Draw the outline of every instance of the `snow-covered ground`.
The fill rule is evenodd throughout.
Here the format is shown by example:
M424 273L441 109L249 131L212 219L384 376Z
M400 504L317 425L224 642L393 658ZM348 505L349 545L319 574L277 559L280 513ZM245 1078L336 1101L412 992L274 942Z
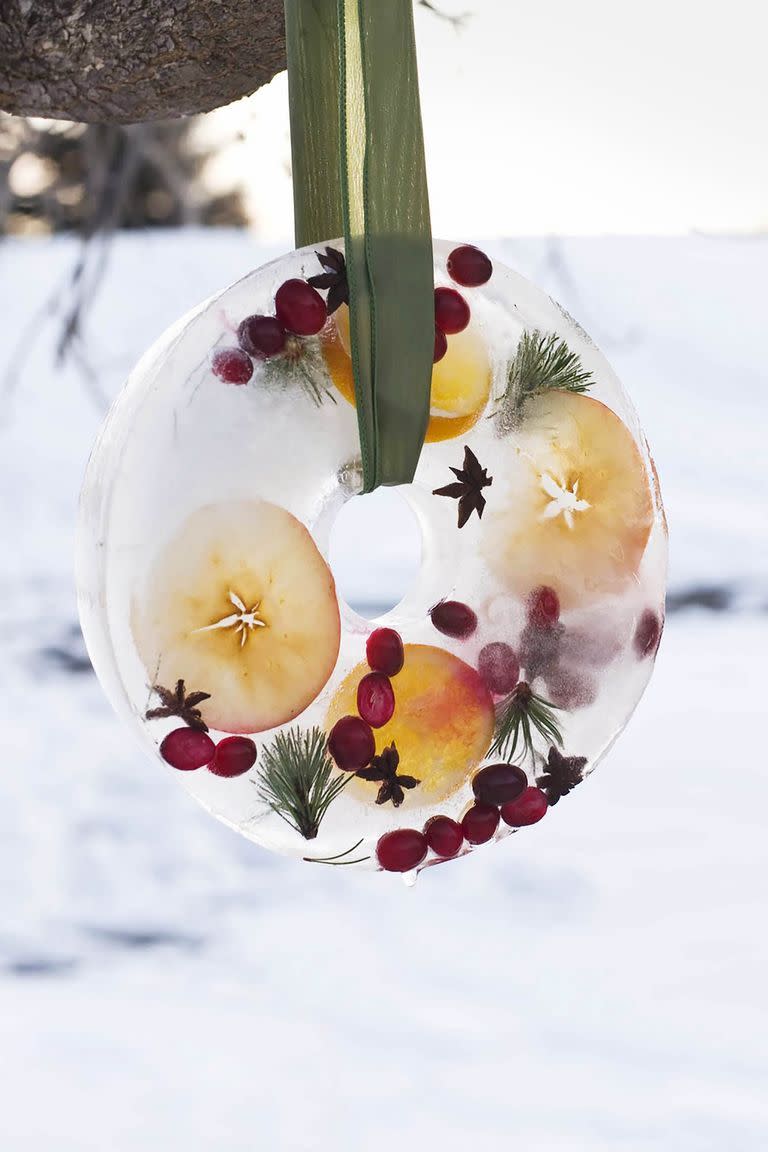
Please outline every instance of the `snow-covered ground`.
M50 312L76 251L69 241L0 244L0 509L5 536L0 571L0 729L4 754L0 806L0 1148L15 1152L217 1152L490 1148L502 1142L530 1152L764 1152L768 1136L768 1027L766 898L768 775L762 743L768 637L768 489L764 460L766 374L763 349L768 240L650 240L510 241L489 247L553 292L600 343L634 396L659 465L671 524L673 604L705 600L730 610L672 612L652 686L605 766L540 825L452 867L428 870L412 891L390 878L308 867L264 854L200 812L173 779L146 762L109 710L88 668L76 627L70 562L77 488L105 404L140 351L180 312L269 255L244 237L212 233L120 238L86 329L95 383L53 364L57 322ZM364 591L366 574L349 563L350 580Z

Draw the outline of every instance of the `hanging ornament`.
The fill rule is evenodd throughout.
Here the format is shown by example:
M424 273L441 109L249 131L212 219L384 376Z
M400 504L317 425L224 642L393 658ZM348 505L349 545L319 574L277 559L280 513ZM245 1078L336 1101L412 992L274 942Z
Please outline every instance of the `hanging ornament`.
M246 276L179 322L144 356L110 414L90 462L82 499L78 584L83 628L93 663L112 702L153 754L213 814L261 846L316 863L408 873L464 854L541 820L592 771L627 722L649 678L663 628L667 533L655 471L634 411L605 359L579 326L549 297L472 245L431 243L409 1L296 4L286 5L298 250ZM398 484L423 529L420 578L397 607L372 625L338 597L327 559L330 530L344 503L382 483ZM339 73L330 75L320 43L337 43Z
M434 271L438 358L433 367L427 436L412 483L400 488L421 522L424 551L421 578L396 609L372 626L338 598L327 560L330 529L341 507L362 489L362 466L351 357L343 240L293 253L249 275L182 322L145 356L111 414L92 459L83 496L81 596L84 629L95 665L114 702L145 742L211 812L266 848L314 860L400 871L451 858L540 820L594 768L634 709L650 675L663 624L666 536L654 469L633 411L603 355L555 303L520 277L469 247L436 243Z

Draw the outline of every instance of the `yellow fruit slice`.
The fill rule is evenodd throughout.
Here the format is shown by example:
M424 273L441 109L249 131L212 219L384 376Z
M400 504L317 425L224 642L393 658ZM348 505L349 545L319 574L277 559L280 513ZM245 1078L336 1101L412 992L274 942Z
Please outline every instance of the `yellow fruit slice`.
M395 697L395 710L391 721L375 731L377 754L394 741L400 756L399 772L419 778L421 785L405 794L405 806L415 807L444 800L464 784L487 753L494 731L494 707L486 686L475 669L449 652L434 646L405 644L403 669L392 680ZM357 714L356 700L358 683L371 670L364 662L352 670L335 693L327 718L328 732L341 716ZM360 799L375 803L377 785L355 779L349 786Z
M321 691L335 666L340 642L340 620L333 576L305 526L285 509L262 500L226 502L205 506L190 515L156 560L143 593L135 599L132 614L133 636L152 683L172 687L183 678L188 692L205 691L212 696L200 706L203 717L212 728L235 733L263 731L290 721L307 707Z
M653 523L653 503L643 459L630 431L613 411L590 396L555 391L526 404L517 443L519 456L511 465L504 487L496 483L483 523L483 549L490 567L508 587L522 597L541 584L553 586L566 610L619 590L637 571Z
M484 343L475 327L471 324L462 332L448 337L448 352L432 369L430 418L426 436L426 442L435 442L463 435L477 422L488 401L491 384L491 369ZM346 305L342 305L334 315L334 322L323 336L323 351L328 369L334 383L343 396L354 406L354 381L350 356L349 315Z

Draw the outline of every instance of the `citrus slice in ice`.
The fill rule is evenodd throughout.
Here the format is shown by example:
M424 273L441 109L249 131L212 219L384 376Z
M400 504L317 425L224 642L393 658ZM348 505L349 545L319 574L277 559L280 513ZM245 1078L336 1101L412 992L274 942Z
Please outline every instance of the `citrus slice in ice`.
M491 368L485 345L476 327L471 324L464 331L448 337L448 348L444 357L432 367L430 418L425 440L430 443L462 436L476 423L488 403L491 384ZM349 313L346 305L341 305L323 336L323 352L332 380L345 399L355 405L354 381L350 356Z
M409 807L441 801L463 786L486 754L493 738L494 708L489 692L476 670L451 653L431 645L405 644L403 668L392 680L395 698L394 714L386 724L375 731L376 750L379 754L394 741L399 757L399 772L417 778L421 784L406 793L404 804ZM357 686L370 669L365 662L357 666L342 681L333 698L326 722L328 732L342 716L357 713ZM355 779L349 788L358 798L374 803L378 787L373 783Z

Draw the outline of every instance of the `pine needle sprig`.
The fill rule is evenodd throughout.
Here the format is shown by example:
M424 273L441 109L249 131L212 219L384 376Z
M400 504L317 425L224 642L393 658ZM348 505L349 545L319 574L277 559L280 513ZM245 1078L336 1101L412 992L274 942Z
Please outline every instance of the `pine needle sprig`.
M544 333L537 329L530 329L523 332L515 354L508 367L506 385L497 414L506 423L517 417L526 401L550 391L566 391L574 393L585 393L594 383L593 373L584 369L580 357L569 349L567 342L555 333Z
M273 742L262 752L258 786L260 799L305 839L314 839L317 835L320 824L330 805L352 779L353 774L336 774L335 766L328 754L326 736L319 727L303 732L297 727L277 734Z
M265 360L261 368L261 379L265 388L284 391L296 386L301 389L318 408L326 398L336 403L331 387L331 379L322 352L320 342L315 338L289 337L285 352L278 356Z
M521 681L498 707L495 735L489 754L499 754L507 761L511 761L521 746L523 756L534 757L534 731L548 743L562 746L562 736L555 712L555 706L533 692L528 684Z

